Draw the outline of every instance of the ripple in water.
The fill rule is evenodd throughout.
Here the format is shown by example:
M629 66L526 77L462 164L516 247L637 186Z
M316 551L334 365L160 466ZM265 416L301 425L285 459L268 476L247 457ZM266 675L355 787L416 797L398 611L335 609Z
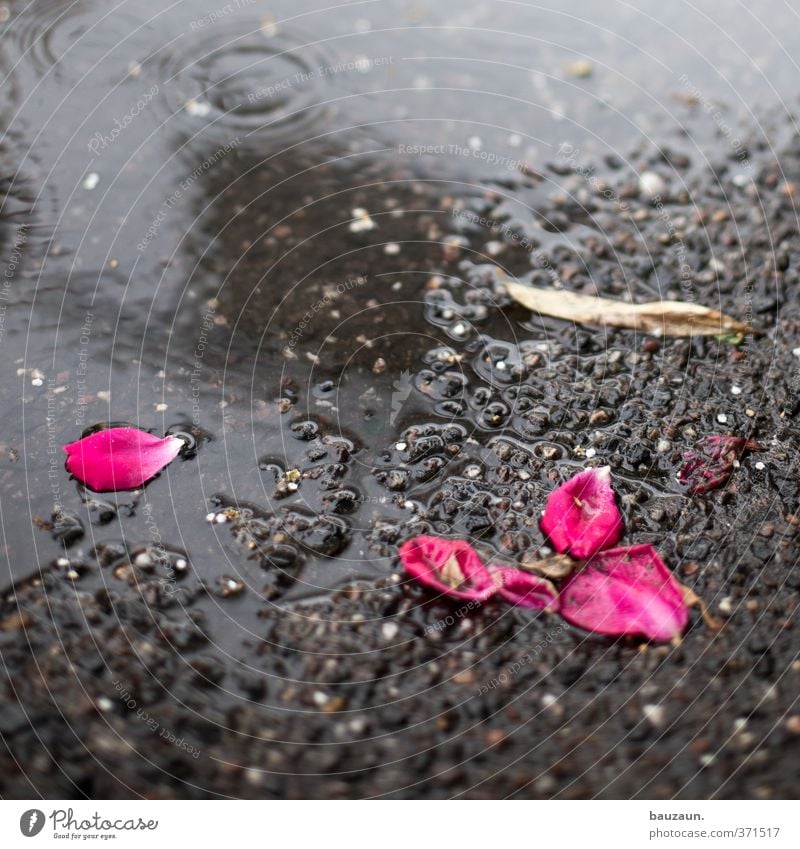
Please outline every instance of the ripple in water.
M242 144L261 144L266 140L288 143L308 138L319 123L333 116L334 88L330 81L337 75L336 66L314 43L292 32L268 33L258 25L246 32L229 26L225 31L219 23L208 33L195 34L179 41L159 57L157 81L164 94L162 103L170 112L165 118L171 127L177 123L186 135L228 143L237 137Z
M84 4L69 0L52 0L47 3L31 3L18 12L11 12L0 30L0 35L15 63L17 73L23 73L30 68L38 76L50 74L57 79L74 81L93 69L104 79L110 66L117 62L114 56L115 47L124 52L124 45L131 39L142 38L149 26L124 10L114 9L100 17ZM101 69L98 63L105 56Z

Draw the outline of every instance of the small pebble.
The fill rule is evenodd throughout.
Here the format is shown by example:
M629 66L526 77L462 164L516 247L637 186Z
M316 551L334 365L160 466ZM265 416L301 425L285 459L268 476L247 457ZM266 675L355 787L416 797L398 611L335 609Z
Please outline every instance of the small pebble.
M725 424L729 421L727 415L723 413L719 413L716 417L717 422L721 424Z
M90 172L85 178L82 185L85 190L92 190L97 187L101 176L95 172Z
M558 717L562 716L564 712L563 706L559 703L559 699L555 694L547 693L542 696L541 701L543 708Z
M653 198L661 195L664 191L666 187L663 179L657 173L650 171L646 171L640 175L639 182L639 190L642 195L646 197Z
M567 65L564 70L568 75L579 78L587 78L591 76L593 71L593 66L588 60L579 60Z
M184 106L185 111L190 115L196 117L204 117L210 114L211 110L211 104L205 101L199 101L191 98Z
M371 218L366 210L362 208L357 208L352 210L351 214L354 220L348 225L351 232L355 233L368 231L373 229L377 226Z
M665 721L665 711L662 705L646 704L643 708L643 713L648 722L654 727L659 729L664 727Z

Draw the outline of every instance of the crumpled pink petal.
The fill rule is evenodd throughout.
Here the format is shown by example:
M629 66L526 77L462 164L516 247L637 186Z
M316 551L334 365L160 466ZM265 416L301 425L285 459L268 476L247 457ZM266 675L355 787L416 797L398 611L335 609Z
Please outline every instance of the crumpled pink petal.
M619 541L624 530L622 517L617 507L611 483L610 467L591 468L579 473L549 494L540 526L558 552L567 553L578 559L586 559Z
M498 589L499 582L482 562L476 551L467 542L422 535L406 541L398 550L406 571L423 584L451 597L466 600L483 601L495 594Z
M714 489L724 484L731 475L735 463L746 450L762 451L761 446L755 440L723 435L713 435L701 440L694 447L683 454L684 463L678 474L678 480L689 487L689 491L694 494L700 494Z
M526 571L509 567L500 569L494 573L500 577L500 588L497 593L506 601L517 606L536 609L546 609L556 612L558 608L558 595L552 583L545 579L532 574Z
M622 547L603 551L592 559L585 569L574 574L565 584L560 594L560 614L567 622L589 631L606 635L642 635L654 641L668 641L681 634L688 621L688 610L683 589L652 546L647 544L630 547Z
M67 470L88 487L97 492L136 489L149 480L177 457L185 442L171 435L161 439L137 428L120 427L101 430L63 447L68 456L66 463Z

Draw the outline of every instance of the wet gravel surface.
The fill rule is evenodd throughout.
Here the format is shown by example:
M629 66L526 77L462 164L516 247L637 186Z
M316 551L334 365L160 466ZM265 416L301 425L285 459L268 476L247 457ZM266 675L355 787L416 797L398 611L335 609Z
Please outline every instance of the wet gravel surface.
M192 3L158 21L140 4L109 20L53 3L29 20L12 13L0 65L16 69L0 107L12 117L0 153L4 169L3 258L12 272L2 297L3 390L0 502L8 572L0 602L0 792L3 797L795 798L800 774L797 535L800 531L800 304L798 298L800 162L795 125L785 109L748 110L769 87L744 73L746 51L707 50L742 71L734 97L698 60L696 35L635 59L586 23L568 38L556 12L518 19L488 3L449 17L440 9L403 10L399 32L382 32L396 9L342 14L241 12L198 25L212 10ZM496 604L448 604L405 580L395 555L400 542L422 532L470 538L487 558L510 564L548 552L538 522L547 494L562 480L590 465L610 465L630 544L650 543L725 625L711 631L697 614L679 646L591 637L553 617ZM718 339L668 339L533 316L505 295L502 276L625 300L690 299L751 323L757 331L737 345ZM196 446L141 491L97 496L65 473L59 448L99 421L192 433ZM745 453L726 487L691 497L676 479L683 452L710 433L756 438L764 450ZM69 98L105 92L120 78L105 116L69 109ZM537 95L510 108L534 31L542 53L523 73ZM776 95L790 92L778 47L760 64ZM635 83L636 70L668 59L672 62L645 97ZM632 26L652 46L656 17L631 23L616 9L610 27ZM493 57L499 43L508 51L503 68L487 72L458 56ZM158 87L128 122L129 102ZM63 57L71 25L77 40L73 62ZM63 121L38 136L50 110ZM588 69L575 55L593 46Z

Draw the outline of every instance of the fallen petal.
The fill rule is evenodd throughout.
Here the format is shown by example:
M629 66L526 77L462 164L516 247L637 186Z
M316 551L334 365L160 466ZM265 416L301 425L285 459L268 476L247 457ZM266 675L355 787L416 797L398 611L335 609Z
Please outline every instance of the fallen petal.
M495 573L500 578L500 588L497 593L506 601L516 606L538 609L558 610L558 595L552 583L544 578L538 577L520 569L510 568L502 568Z
M406 541L398 550L406 571L421 583L453 598L483 601L497 592L499 582L484 565L476 551L467 542L423 535Z
M708 436L699 442L690 450L683 453L684 462L678 474L678 480L689 487L691 494L700 494L714 489L724 484L730 476L737 461L746 450L758 451L763 449L755 440L723 435Z
M541 524L542 529L558 552L567 553L578 559L588 559L602 549L613 545L621 538L624 528L621 515L617 507L611 483L610 467L590 468L576 475L549 495Z
M138 429L129 427L121 427L101 430L63 447L67 454L66 467L76 478L96 492L137 489L176 458L184 444L181 439L171 436L160 438Z
M680 635L688 621L688 610L682 586L675 578L652 546L647 544L630 547L622 547L601 552L582 571L578 572L565 583L560 595L560 613L566 621L591 632L608 635L642 635L652 640L668 641Z

